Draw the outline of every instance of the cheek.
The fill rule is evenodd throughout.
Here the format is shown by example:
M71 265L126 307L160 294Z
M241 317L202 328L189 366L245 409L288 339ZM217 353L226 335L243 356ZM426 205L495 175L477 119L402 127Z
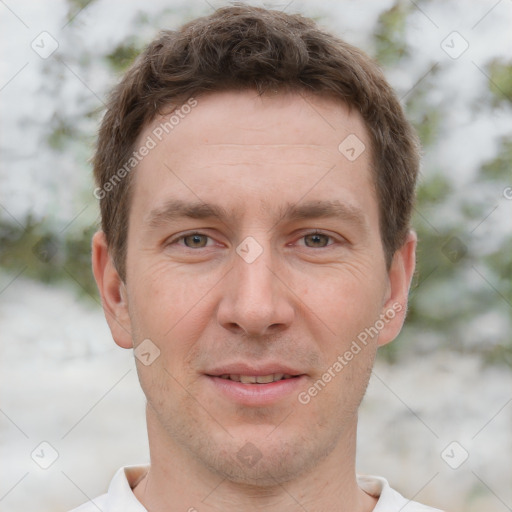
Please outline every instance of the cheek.
M157 338L166 338L177 332L187 329L200 328L200 319L205 317L204 310L207 305L207 296L220 280L217 273L205 273L192 276L189 269L186 273L182 267L163 262L144 269L134 269L134 278L130 290L130 309L132 322L137 323L135 327L142 328Z
M365 393L370 377L376 351L375 345L366 345L357 354L353 354L349 362L344 356L346 351L342 350L334 354L324 368L324 372L314 377L307 388L298 396L299 402L296 407L310 418L311 425L315 424L324 431L328 430L339 433L352 424Z
M301 298L306 314L317 318L319 323L323 324L330 334L338 338L340 342L358 334L361 330L373 324L378 317L382 306L385 288L380 279L370 280L369 274L360 269L353 271L347 268L330 271L324 275L309 275L306 280L301 275L301 284L297 288L297 296Z
M141 382L149 395L168 392L162 387L175 385L174 381L168 382L171 375L181 382L190 382L192 377L186 373L193 370L193 355L197 349L197 344L215 313L215 305L212 301L212 291L219 282L219 277L213 273L190 277L190 271L185 275L181 268L170 268L167 263L154 265L143 272L137 273L137 279L133 279L129 295L130 318L135 345L146 339L150 339L159 348L160 356L150 368L143 367L138 363Z

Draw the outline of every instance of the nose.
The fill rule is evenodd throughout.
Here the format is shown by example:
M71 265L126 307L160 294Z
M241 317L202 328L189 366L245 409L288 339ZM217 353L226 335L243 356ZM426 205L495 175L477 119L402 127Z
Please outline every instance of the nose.
M288 328L292 323L295 313L293 305L293 293L279 277L279 273L272 269L272 258L270 248L264 250L255 260L244 259L242 251L235 255L234 268L227 274L222 298L217 311L218 323L235 334L243 334L254 337L280 333Z

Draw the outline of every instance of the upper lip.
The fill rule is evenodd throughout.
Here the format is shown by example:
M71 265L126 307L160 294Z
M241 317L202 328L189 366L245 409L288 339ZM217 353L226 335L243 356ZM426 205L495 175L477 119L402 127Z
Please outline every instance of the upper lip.
M244 363L234 363L216 367L215 367L205 372L206 375L213 376L217 376L229 374L233 375L256 376L262 376L279 373L288 374L294 376L303 375L305 372L280 363L270 363L258 365L252 365Z

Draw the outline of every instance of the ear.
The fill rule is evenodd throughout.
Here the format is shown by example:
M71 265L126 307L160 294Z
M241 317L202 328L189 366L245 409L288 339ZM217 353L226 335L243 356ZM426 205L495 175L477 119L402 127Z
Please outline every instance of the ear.
M114 264L107 245L105 234L101 230L93 235L92 246L92 262L93 272L100 294L103 308L105 316L115 342L122 348L133 348L133 343L131 333L131 329L130 318L128 312L128 308L126 288L117 271Z
M408 234L405 242L401 248L395 252L388 273L388 287L381 314L381 318L384 323L384 327L379 334L378 345L382 346L390 342L397 337L401 330L406 316L409 290L414 272L415 268L417 239L416 233L411 230Z

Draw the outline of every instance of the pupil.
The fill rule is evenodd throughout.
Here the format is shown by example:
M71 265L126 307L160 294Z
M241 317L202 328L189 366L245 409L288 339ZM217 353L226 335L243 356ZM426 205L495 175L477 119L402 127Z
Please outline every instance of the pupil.
M314 234L306 237L307 242L308 241L312 243L310 244L306 243L306 245L320 246L324 247L326 244L326 236L321 234Z
M205 239L204 235L191 235L185 238L185 245L189 246L190 247L204 247L205 245Z

